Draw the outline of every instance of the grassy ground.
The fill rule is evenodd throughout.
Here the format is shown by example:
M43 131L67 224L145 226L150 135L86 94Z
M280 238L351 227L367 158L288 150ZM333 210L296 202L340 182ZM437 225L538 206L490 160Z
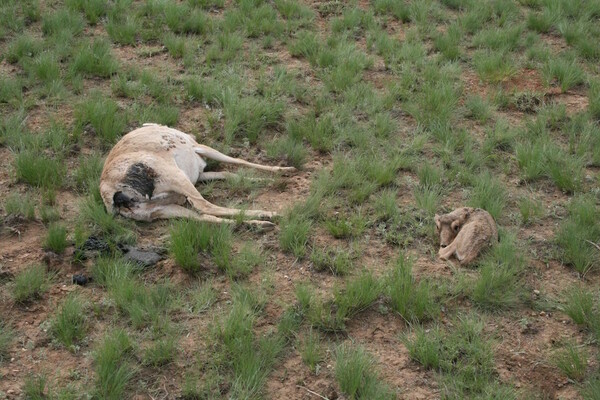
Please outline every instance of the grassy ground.
M435 398L570 399L599 397L600 275L600 0L538 0L309 1L279 0L4 0L0 6L0 345L0 398L184 398L347 398L352 399ZM222 151L257 162L295 166L300 170L291 176L274 177L242 171L240 178L197 186L206 198L219 205L280 211L277 230L266 233L180 221L134 223L106 213L99 197L98 182L104 156L121 136L146 121L173 126ZM500 226L500 242L469 269L438 260L433 214L466 205L488 209ZM123 243L164 248L167 257L152 269L142 269L125 261L119 249ZM76 250L91 236L107 243L101 254L86 259ZM84 288L70 284L73 273L90 274L94 281Z

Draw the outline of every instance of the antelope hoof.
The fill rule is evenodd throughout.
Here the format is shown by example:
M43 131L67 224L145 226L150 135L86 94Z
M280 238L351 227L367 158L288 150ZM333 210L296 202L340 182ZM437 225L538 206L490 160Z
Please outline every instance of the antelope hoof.
M274 229L276 225L273 223L269 221L253 220L247 220L249 221L245 221L245 223L253 227L258 229L260 231L268 231Z

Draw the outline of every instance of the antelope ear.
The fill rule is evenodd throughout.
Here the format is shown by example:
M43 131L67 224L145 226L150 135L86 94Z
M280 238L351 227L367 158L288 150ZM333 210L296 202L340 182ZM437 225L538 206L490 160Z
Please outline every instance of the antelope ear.
M437 214L434 215L434 219L437 229L439 230L441 227L440 218L441 217Z
M457 231L458 231L458 230L460 226L460 221L458 220L456 220L452 222L451 225L452 230Z

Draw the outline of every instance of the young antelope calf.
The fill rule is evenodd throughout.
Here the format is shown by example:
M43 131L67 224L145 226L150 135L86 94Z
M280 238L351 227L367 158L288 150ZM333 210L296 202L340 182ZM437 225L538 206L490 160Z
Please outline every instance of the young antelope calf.
M440 247L438 255L443 260L447 260L454 254L462 266L472 262L484 247L489 246L498 241L498 233L496 224L493 218L487 211L477 208L463 207L455 210L447 214L440 215L436 214L434 218L439 236L440 240Z

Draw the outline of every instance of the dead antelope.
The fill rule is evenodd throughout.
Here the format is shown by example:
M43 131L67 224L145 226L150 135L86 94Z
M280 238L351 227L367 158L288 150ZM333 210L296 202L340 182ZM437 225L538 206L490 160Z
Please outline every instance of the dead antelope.
M496 224L493 218L487 211L477 208L463 207L455 210L447 214L439 215L436 214L434 218L439 235L440 241L439 257L444 260L448 260L454 254L462 266L471 263L477 256L484 247L489 246L498 241L498 233Z
M295 171L293 167L266 166L227 156L207 146L198 144L192 136L171 128L154 124L144 124L144 126L125 135L110 152L105 162L100 181L100 190L102 198L108 212L118 213L126 217L142 221L170 218L190 218L202 221L232 223L233 219L224 219L219 217L233 217L240 214L252 218L247 223L263 227L273 226L271 222L259 220L273 218L277 213L260 210L242 210L220 207L205 200L195 187L196 182L227 178L235 174L224 172L203 172L206 165L204 158L269 171Z

